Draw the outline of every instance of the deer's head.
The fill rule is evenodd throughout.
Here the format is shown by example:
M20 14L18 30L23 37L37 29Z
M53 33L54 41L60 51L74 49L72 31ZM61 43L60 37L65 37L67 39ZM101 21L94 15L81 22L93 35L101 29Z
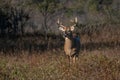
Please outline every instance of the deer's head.
M74 24L68 27L63 25L62 22L58 21L60 20L58 19L57 23L59 27L58 26L59 30L60 30L64 33L64 37L71 38L72 38L72 33L74 30L77 23L77 18L76 18L73 20L70 21Z

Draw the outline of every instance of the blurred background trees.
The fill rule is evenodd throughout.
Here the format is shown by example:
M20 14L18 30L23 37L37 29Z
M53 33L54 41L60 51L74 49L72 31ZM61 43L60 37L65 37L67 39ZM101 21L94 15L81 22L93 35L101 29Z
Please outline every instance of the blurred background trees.
M84 25L88 25L109 24L119 24L120 22L120 5L119 7L120 1L118 0L80 0L42 0L22 0L18 1L14 0L5 0L7 1L1 0L0 3L0 24L0 33L2 34L6 33L17 34L22 34L26 31L30 31L28 30L24 30L26 29L25 26L33 26L32 27L33 31L36 27L40 27L38 31L44 33L47 37L47 33L50 31L52 32L53 28L56 29L56 25L55 21L56 21L58 17L64 16L70 18L76 16L78 17L80 24ZM65 19L66 20L67 19L63 18L63 23ZM29 29L28 27L27 29ZM27 24L28 22L28 25Z
M38 50L39 49L39 45L46 47L51 47L50 45L56 46L61 40L62 39L58 40L60 33L57 26L56 22L59 17L61 21L62 21L64 25L69 26L70 24L70 20L74 18L74 17L78 17L78 24L76 27L76 32L80 33L81 39L82 44L90 42L92 43L107 42L113 42L117 45L120 41L120 36L119 38L120 32L120 0L0 0L0 38L5 37L9 37L12 35L13 37L18 36L24 36L29 34L29 36L36 36L34 35L42 36L42 38L38 39L38 41L36 39L32 41L32 39L29 39L24 42L23 40L23 45L28 45L28 46L30 49L33 47L29 47L31 44L31 43L38 46ZM54 39L56 43L53 43L53 39ZM2 43L2 40L0 44L4 43L4 39ZM13 42L7 41L11 44ZM14 42L16 41L10 40ZM40 39L41 41L40 43L39 41ZM8 45L8 44L9 43L5 44ZM0 47L4 47L2 46L0 46Z
M43 29L43 35L44 33L46 40L47 38L47 37L49 29L49 24L48 24L51 19L52 21L52 17L55 17L57 12L59 8L59 4L60 4L59 0L32 0L31 6L35 5L34 9L35 8L37 8L40 13L42 17L41 20L43 21L41 22Z
M19 35L17 34L21 35L24 34L24 27L27 22L27 21L29 18L29 14L28 13L24 11L25 10L20 7L18 7L14 5L10 4L12 0L8 0L8 1L1 0L0 9L0 14L1 12L0 17L0 30L1 36L8 35Z

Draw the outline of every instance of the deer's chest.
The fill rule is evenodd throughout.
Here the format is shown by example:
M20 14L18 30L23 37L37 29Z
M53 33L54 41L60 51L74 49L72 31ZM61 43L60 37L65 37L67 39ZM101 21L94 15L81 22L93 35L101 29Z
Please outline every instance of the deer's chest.
M66 54L69 54L71 51L72 45L72 41L70 39L66 38L65 39L64 50Z

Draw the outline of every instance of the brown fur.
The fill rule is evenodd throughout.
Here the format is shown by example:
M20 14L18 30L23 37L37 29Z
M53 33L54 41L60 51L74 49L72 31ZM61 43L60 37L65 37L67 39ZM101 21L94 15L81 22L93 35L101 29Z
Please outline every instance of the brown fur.
M73 32L75 24L73 26L69 27L64 26L61 24L60 23L58 19L58 22L57 22L59 26L59 29L64 32L65 36L64 50L66 55L68 56L70 64L71 62L74 63L75 63L78 58L79 50L80 47L78 46L81 45L77 42L76 44L76 39L77 41L76 36L77 35L73 34ZM76 21L77 23L77 18Z

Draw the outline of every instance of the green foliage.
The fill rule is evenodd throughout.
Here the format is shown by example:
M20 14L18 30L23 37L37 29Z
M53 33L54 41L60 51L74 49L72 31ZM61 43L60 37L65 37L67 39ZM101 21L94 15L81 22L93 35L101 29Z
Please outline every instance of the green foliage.
M71 17L69 16L73 15L73 10L71 9L67 9L65 12L65 15L66 13L67 17Z
M70 11L69 13L67 10L67 13L74 14L74 12L77 12L79 14L83 14L84 12L84 6L86 2L86 0L73 0L75 1L71 1L71 5L66 6L66 9Z
M40 11L43 15L51 13L54 13L57 8L57 2L58 4L57 0L41 0L43 1L39 0L33 0L33 5L35 3Z
M97 10L98 5L99 5L97 0L91 0L89 4L89 11L92 12L96 12Z

